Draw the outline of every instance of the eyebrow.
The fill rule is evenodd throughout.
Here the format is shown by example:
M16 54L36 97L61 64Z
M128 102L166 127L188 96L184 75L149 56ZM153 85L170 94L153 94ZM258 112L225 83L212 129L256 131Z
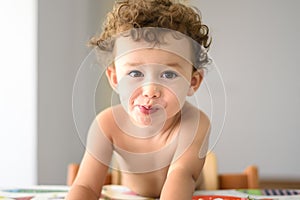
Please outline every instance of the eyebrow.
M165 65L173 67L181 67L181 65L177 63L166 63Z
M123 65L128 66L137 66L142 65L145 63L137 62L127 62Z

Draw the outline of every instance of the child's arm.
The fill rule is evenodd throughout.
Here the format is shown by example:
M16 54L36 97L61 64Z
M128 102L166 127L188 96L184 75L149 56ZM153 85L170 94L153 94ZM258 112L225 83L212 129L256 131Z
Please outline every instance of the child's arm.
M194 139L191 145L185 151L179 159L172 163L169 169L167 178L164 185L161 195L162 200L170 199L174 200L191 199L195 189L197 180L199 176L205 161L205 157L203 156L199 157L199 154L201 145L205 145L208 133L210 128L210 124L209 120L205 114L201 113L201 120L199 120L198 129ZM191 132L194 130L187 130Z
M93 122L90 127L88 134L87 140L86 151L80 165L78 173L67 197L68 200L74 200L78 199L80 200L87 199L91 200L93 199L98 200L101 195L102 186L106 178L109 164L111 160L113 149L111 140L108 136L109 132L113 127L111 111L108 109L99 114Z
M197 177L194 177L189 170L185 169L185 167L181 166L183 167L176 167L169 173L161 194L161 200L166 200L170 199L174 200L191 199L192 199L193 194L196 186ZM201 165L204 166L202 165L204 164L199 163L200 167ZM205 159L204 158L202 162L203 163Z
M108 168L112 155L113 150L111 141L104 133L109 131L111 124L110 117L108 117L110 112L105 111L99 114L93 122L89 130L87 141L86 151L82 160L78 173L74 182L71 188L67 198L69 200L73 200L80 199L78 200L87 199L91 200L100 198L102 187L107 175Z
M75 180L68 194L67 199L70 200L80 200L85 199L94 200L92 199L98 200L100 197L103 184L107 174L108 167L95 158L87 152L86 152L82 161L80 165L80 168Z

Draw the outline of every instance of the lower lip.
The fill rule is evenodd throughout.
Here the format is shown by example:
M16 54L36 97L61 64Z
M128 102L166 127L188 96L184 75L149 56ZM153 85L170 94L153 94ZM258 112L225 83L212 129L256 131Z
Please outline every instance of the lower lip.
M143 106L140 106L138 107L141 113L146 114L148 115L153 113L157 111L159 109L155 108L152 108L148 109Z

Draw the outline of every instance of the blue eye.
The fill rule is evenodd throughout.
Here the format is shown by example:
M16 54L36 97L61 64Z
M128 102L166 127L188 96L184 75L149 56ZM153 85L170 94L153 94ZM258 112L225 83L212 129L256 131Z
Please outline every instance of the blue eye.
M163 72L161 76L162 78L169 79L176 79L174 78L178 77L177 73L170 71L165 71L167 72Z
M134 71L130 71L128 74L129 76L134 77L143 77L144 76L143 73L137 70L132 70Z

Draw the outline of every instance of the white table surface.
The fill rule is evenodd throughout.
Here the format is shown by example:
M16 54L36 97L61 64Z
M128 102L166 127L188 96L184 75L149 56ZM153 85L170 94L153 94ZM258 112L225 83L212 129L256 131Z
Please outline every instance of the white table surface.
M59 200L64 199L70 187L66 186L49 186L47 185L45 186L20 187L18 188L0 188L0 200L9 200L16 199L22 197L33 197L27 199L34 200ZM256 199L264 199L269 198L267 199L284 200L300 200L300 195L280 196L271 196L251 195L241 192L237 190L218 190L206 191L203 190L199 191L195 191L194 196L202 195L206 196L211 195L228 196L232 196L244 198L249 197ZM104 186L102 194L107 193L105 194L114 195L122 197L121 199L136 200L149 200L149 198L142 197L138 196L131 196L129 191L126 187L120 186ZM116 198L117 200L121 198ZM222 199L217 199L220 200Z

